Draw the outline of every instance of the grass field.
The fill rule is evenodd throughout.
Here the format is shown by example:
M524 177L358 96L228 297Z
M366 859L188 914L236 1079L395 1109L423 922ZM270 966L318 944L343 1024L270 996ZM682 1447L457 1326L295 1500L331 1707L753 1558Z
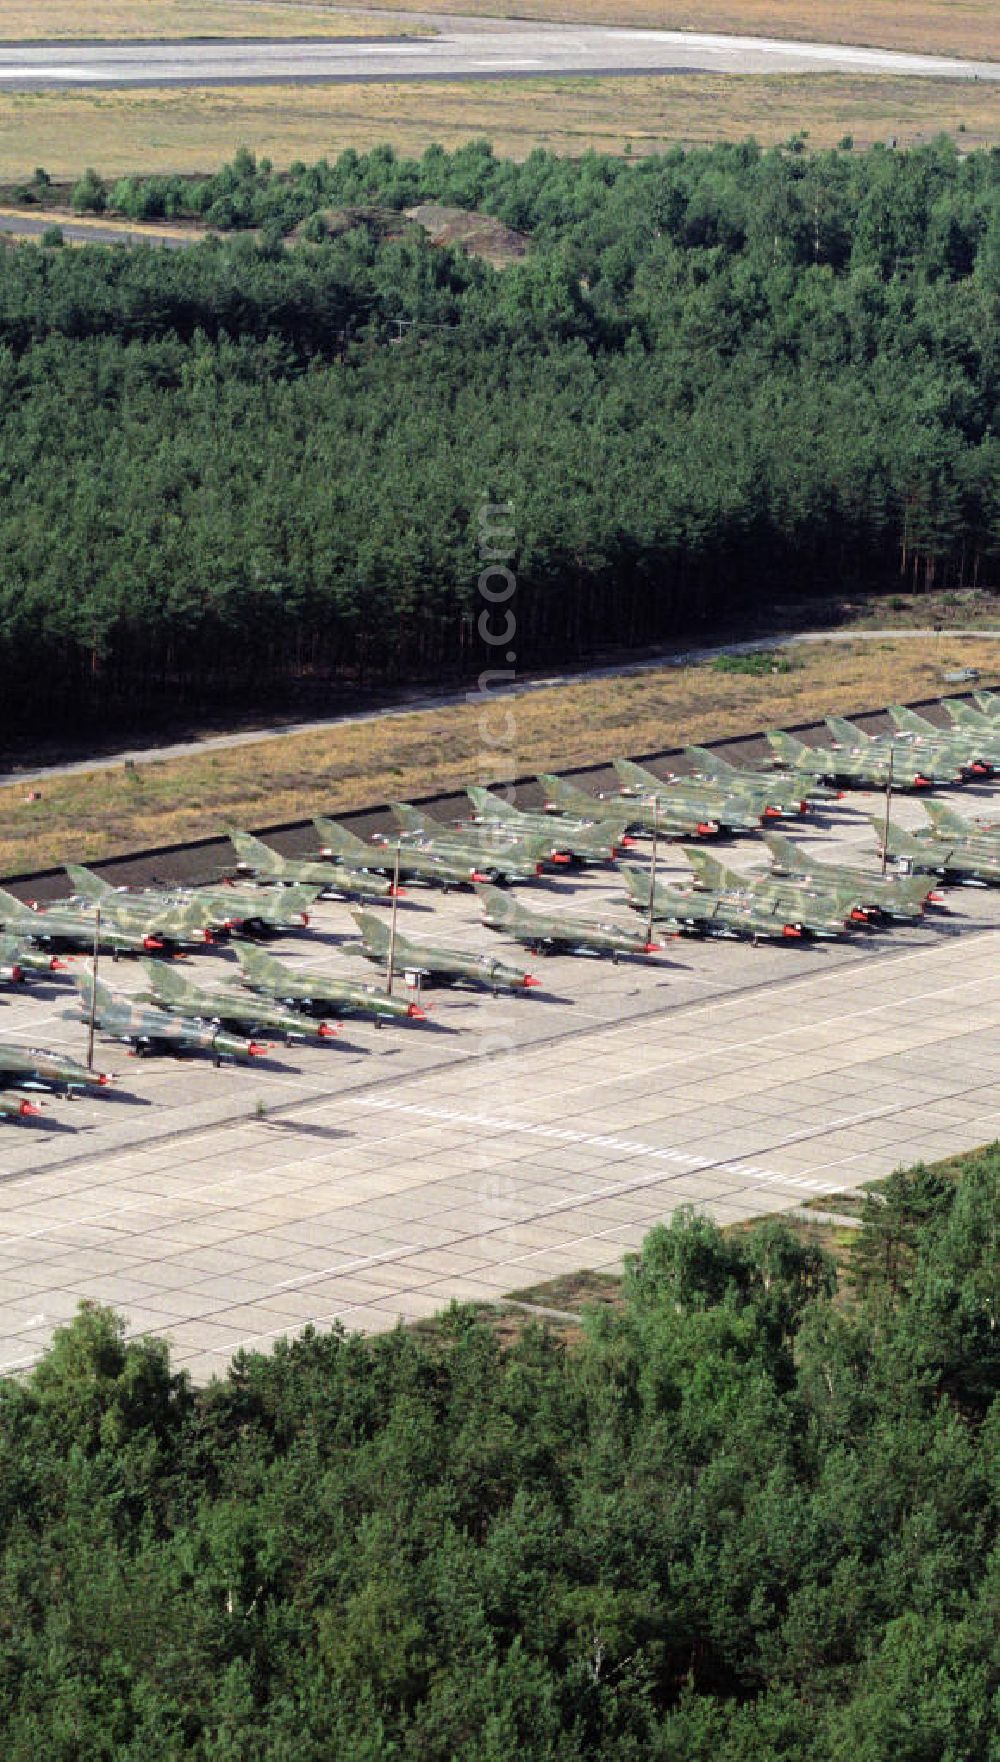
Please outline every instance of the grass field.
M99 38L141 40L155 38L263 36L267 37L354 36L381 35L396 30L393 22L361 10L354 12L333 6L332 0L89 0L85 7L77 0L4 0L0 18L0 43L37 39L68 40ZM416 22L403 26L409 35L424 31Z
M476 136L487 136L501 155L522 158L538 145L569 156L594 150L642 156L678 142L692 144L754 136L764 144L778 143L806 128L811 146L831 145L849 133L859 148L894 135L903 146L946 132L961 136L963 148L1000 144L1000 85L840 75L706 76L542 79L515 81L239 88L0 94L0 180L19 180L40 163L57 179L75 179L88 164L109 178L135 171L208 172L245 144L281 165L391 141L401 153L418 155L433 141L452 148Z
M39 801L27 801L24 785L0 789L0 873L8 876L74 859L88 860L218 832L228 824L254 825L339 812L476 781L495 781L480 724L482 705L463 704L368 721L174 760L46 780ZM808 646L797 652L791 672L773 677L722 673L705 664L533 690L508 700L517 742L508 764L517 775L585 763L802 720L823 711L849 713L893 701L932 695L943 688L941 670L982 663L982 646L974 639L939 637Z

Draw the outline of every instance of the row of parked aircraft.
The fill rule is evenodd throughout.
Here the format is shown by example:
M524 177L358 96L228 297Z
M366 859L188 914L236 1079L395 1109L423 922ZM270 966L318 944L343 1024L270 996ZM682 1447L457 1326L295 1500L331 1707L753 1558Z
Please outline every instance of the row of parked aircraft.
M521 810L499 793L470 785L470 819L449 825L410 803L393 803L396 836L367 841L330 818L316 818L317 850L304 858L288 858L248 832L232 831L235 879L193 888L117 889L90 869L68 864L72 896L43 910L0 890L0 983L63 969L65 953L141 957L146 985L138 995L121 996L88 972L74 975L81 1017L136 1051L208 1051L214 1058L251 1059L266 1050L255 1034L322 1043L337 1034L334 1018L353 1015L376 1022L425 1017L413 988L439 984L469 985L496 992L526 992L541 983L521 965L483 949L464 950L410 937L369 908L389 902L408 885L476 888L484 927L536 954L556 952L642 957L658 954L667 935L767 939L839 937L856 924L914 922L947 885L1000 883L1000 821L973 820L925 797L926 826L910 833L885 815L873 821L886 872L818 861L779 831L779 824L839 798L850 785L921 790L991 774L1000 764L1000 694L981 693L973 705L946 700L952 724L943 730L899 705L890 711L896 733L870 737L840 718L827 718L833 745L809 748L784 731L770 731L771 768L738 768L707 748L687 747L688 772L662 777L631 761L615 760L616 789L599 794L552 774L539 775L545 806ZM383 970L382 983L298 972L258 946L261 940L303 926L320 896L351 901L359 937L349 948ZM514 889L546 872L617 862L629 905L642 922L528 909ZM79 1089L106 1086L109 1078L59 1054L0 1043L0 1087ZM175 957L229 940L238 959L234 983L197 984L172 964ZM691 880L666 882L631 857L639 840L650 836L680 840ZM708 839L750 832L762 837L770 867L736 871L710 849ZM0 1120L38 1111L30 1100L0 1094ZM410 997L393 995L389 970L410 980Z

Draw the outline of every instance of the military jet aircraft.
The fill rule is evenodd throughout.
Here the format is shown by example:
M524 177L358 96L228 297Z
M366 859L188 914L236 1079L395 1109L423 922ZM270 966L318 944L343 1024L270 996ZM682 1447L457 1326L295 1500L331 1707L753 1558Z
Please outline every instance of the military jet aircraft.
M538 781L547 793L544 812L574 815L584 821L624 823L628 832L658 830L663 837L708 837L718 833L720 826L713 820L707 819L679 798L673 801L658 795L659 805L656 810L649 801L633 796L595 796L570 781L549 773L538 773Z
M789 925L811 938L834 939L843 935L849 921L863 922L868 915L863 909L848 905L836 890L803 885L771 874L744 875L727 867L707 852L685 847L684 854L693 871L695 888L721 897L743 902L752 909L774 910Z
M6 931L47 949L63 948L92 951L97 927L95 914L90 910L61 905L52 906L43 911L25 904L0 889L0 924ZM105 922L102 915L99 937L99 948L116 958L121 954L141 954L164 948L163 939L147 931L125 929L112 922Z
M931 754L943 765L954 764L956 771L966 777L989 777L1000 760L1000 731L984 737L964 729L944 730L929 722L907 706L893 705L888 707L888 713L899 733L899 743L918 754L925 752Z
M81 1002L83 1019L89 1020L93 1009L96 1024L105 1036L130 1044L136 1057L158 1052L182 1053L197 1051L209 1051L217 1067L224 1058L242 1059L262 1056L269 1047L225 1032L214 1023L176 1015L155 1006L139 1003L114 994L99 979L95 987L92 975L86 973L73 977Z
M928 749L915 752L911 745L891 736L869 736L846 719L828 715L824 720L835 741L851 752L869 756L881 757L885 763L888 781L889 755L892 754L893 786L900 788L921 788L952 785L962 780L958 764Z
M158 905L198 905L211 931L255 934L295 929L309 924L309 910L321 893L320 887L287 886L270 892L249 886L240 887L230 882L187 890L182 888L153 890L148 893L129 894L130 899L141 901L151 897ZM86 901L102 904L118 892L104 878L81 866L67 865L76 893Z
M991 851L1000 851L1000 822L981 821L963 816L943 803L927 800L922 805L931 825L931 835L944 841L981 847L987 854Z
M932 787L932 779L924 773L924 766L904 754L895 756L891 773L888 752L885 748L817 748L809 746L784 730L768 730L765 737L775 753L777 763L798 773L840 785L869 789L886 789L891 779L898 789Z
M143 966L150 983L150 993L141 998L171 1013L215 1023L223 1027L280 1033L287 1039L325 1040L333 1037L338 1029L326 1021L308 1017L274 1002L266 1002L242 992L221 987L196 986L174 968L157 961L143 961Z
M236 852L238 871L253 874L256 881L268 884L286 884L314 886L324 894L367 899L384 899L392 896L393 885L383 877L342 865L332 868L328 863L287 858L251 834L231 829L229 836Z
M632 845L624 818L615 823L608 819L601 826L563 817L556 823L546 812L532 812L519 809L499 795L484 788L472 785L465 790L476 811L477 823L511 831L527 840L538 840L542 847L549 846L549 860L555 863L600 864L613 860L621 849Z
M785 920L773 906L769 908L749 903L744 895L721 896L663 885L658 882L653 890L652 913L653 921L675 934L727 939L780 940L802 937L801 927ZM651 876L649 870L630 864L621 864L619 870L627 889L628 903L634 910L648 916L650 907Z
M409 849L416 840L418 847L452 862L465 861L476 866L476 879L496 884L534 881L543 871L544 859L541 846L507 836L502 838L475 826L449 827L434 819L423 810L406 803L389 804Z
M107 1087L113 1080L109 1073L93 1071L67 1055L39 1048L29 1048L18 1044L0 1043L0 1088L50 1089L72 1091Z
M40 950L16 935L0 935L0 981L16 984L22 983L28 971L47 972L65 970L65 963L57 957Z
M683 751L694 769L695 775L729 788L747 791L764 804L763 813L769 818L792 816L805 813L812 804L840 799L842 792L814 782L805 792L794 779L785 779L776 774L759 773L738 768L710 749L688 746Z
M483 907L483 922L485 927L506 935L535 953L547 954L558 952L590 955L609 954L616 964L620 955L647 955L659 952L662 945L647 940L645 934L634 931L611 920L594 920L559 914L542 914L528 910L509 894L487 886L475 888Z
M251 948L237 948L235 952L241 969L242 984L295 1008L329 1010L338 1014L360 1015L374 1019L377 1027L386 1019L425 1019L425 1011L415 1002L390 996L378 987L304 970L293 970L276 958Z
M523 991L539 985L540 981L529 973L488 954L457 949L402 937L397 932L394 949L394 966L400 974L411 974L432 985L447 985L467 984L488 989L496 996L500 990ZM369 911L360 910L352 913L361 932L361 953L387 970L390 944L390 927Z
M727 832L756 831L763 819L763 811L746 792L736 792L713 783L692 779L686 782L676 779L666 782L647 769L631 761L616 759L612 762L625 791L657 803L660 816L664 819L675 809L700 816L701 823L710 823Z
M472 853L452 858L410 843L399 842L399 876L405 880L418 879L447 890L453 887L464 886L485 878L476 865L476 858ZM319 816L313 822L323 842L321 855L325 858L392 877L396 869L396 846L392 844L367 843L331 819Z
M881 816L870 816L876 835L879 853L886 852L887 860L893 861L902 873L938 873L948 882L966 885L1000 885L1000 853L957 841L950 843L935 836L931 827L915 834L890 821L887 842L884 821Z
M784 835L766 830L761 834L771 856L773 872L824 892L831 892L850 909L856 907L894 921L911 922L921 918L926 903L939 901L941 897L927 882L895 875L875 875L849 865L825 863L807 854Z

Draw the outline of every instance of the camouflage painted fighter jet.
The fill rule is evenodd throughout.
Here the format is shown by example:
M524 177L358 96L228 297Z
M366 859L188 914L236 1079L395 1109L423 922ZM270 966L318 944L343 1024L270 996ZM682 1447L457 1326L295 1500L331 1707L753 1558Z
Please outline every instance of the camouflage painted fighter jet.
M602 864L613 860L620 849L629 847L631 842L624 819L614 822L609 819L599 826L564 817L555 823L549 813L520 810L500 795L478 786L467 786L466 792L476 812L477 824L511 830L527 840L537 840L543 848L548 847L550 860L555 863Z
M827 715L825 722L835 741L849 752L883 759L888 776L889 757L892 753L892 771L894 787L902 788L946 787L962 781L958 765L931 750L922 749L918 752L905 742L891 736L869 736L846 719Z
M890 780L890 764L886 749L815 748L807 745L784 730L768 730L765 737L775 753L777 763L800 774L826 781L833 784L864 789L886 789ZM904 754L893 759L892 780L896 788L929 788L933 784L922 767Z
M941 701L941 706L948 714L951 720L950 732L954 734L959 732L995 741L1000 735L1000 715L969 704L963 700L947 698Z
M253 887L224 883L190 889L153 889L149 893L129 894L130 899L141 901L150 898L160 904L197 904L205 916L207 926L214 932L257 932L295 929L308 924L310 910L322 889L290 886L268 892ZM81 866L66 865L76 892L84 901L102 904L118 892L104 878Z
M683 749L697 776L738 791L745 790L764 804L763 812L766 817L791 817L807 812L811 805L840 799L841 792L831 787L813 783L805 790L793 779L785 779L775 773L759 773L738 768L710 749L688 746Z
M1000 731L984 737L965 730L941 729L904 705L888 706L888 713L900 737L896 745L902 744L918 756L926 752L943 765L953 764L962 776L976 778L989 777L1000 762Z
M928 800L921 804L931 824L931 835L944 841L981 847L986 854L992 851L1000 851L1000 822L970 819L940 802L933 802Z
M614 759L613 764L625 791L642 798L649 804L655 798L661 818L675 810L699 816L701 825L710 823L727 832L756 831L762 822L763 810L755 805L749 794L735 792L716 784L693 779L664 781L647 769L628 760Z
M23 982L28 972L48 972L65 970L65 963L57 957L38 949L19 937L11 935L0 935L0 982L19 984Z
M173 1014L196 1018L230 1028L280 1033L287 1039L325 1040L334 1037L338 1029L326 1021L308 1017L274 1002L265 1002L242 991L195 985L173 967L157 961L143 961L143 967L150 982L150 992L141 998Z
M919 920L927 902L937 903L941 897L928 882L895 875L876 875L848 865L831 864L815 859L782 834L768 830L761 835L772 857L772 872L825 892L832 891L849 910L855 907L893 921L908 922Z
M396 873L396 846L392 843L367 843L331 819L316 817L313 822L323 842L321 852L322 857L357 869L363 868L391 877ZM399 847L399 873L402 880L416 879L445 889L467 885L484 878L478 869L473 855L452 858L401 840Z
M251 990L262 993L281 1003L299 1008L362 1016L373 1019L378 1027L387 1019L424 1019L425 1011L414 1002L390 996L378 987L304 970L293 970L279 960L258 950L238 948L235 952L240 965L242 983Z
M485 885L475 888L483 907L483 922L485 927L510 937L534 953L546 954L555 953L594 955L609 954L616 964L620 955L649 955L659 952L662 945L647 940L644 933L634 931L613 921L584 919L562 914L542 914L530 911L509 894Z
M61 1090L69 1092L107 1087L113 1080L109 1073L93 1071L72 1058L60 1053L38 1048L28 1048L18 1044L0 1043L0 1087L5 1088Z
M94 1019L104 1035L129 1044L137 1057L160 1052L167 1053L210 1052L217 1067L224 1058L247 1059L263 1055L268 1047L228 1033L213 1023L175 1015L165 1010L113 994L102 982L97 981ZM94 980L89 973L74 976L80 998L82 1019L89 1021L94 997Z
M252 874L257 882L267 884L314 886L323 894L366 899L384 899L392 896L392 884L383 877L342 865L332 868L328 863L286 858L250 833L231 829L229 836L236 852L238 872Z
M951 842L937 838L930 827L914 834L890 821L887 846L885 842L885 820L880 816L870 816L876 835L879 854L886 848L887 859L895 863L899 872L940 874L946 882L964 885L1000 885L1000 853L957 841Z
M796 924L787 921L773 908L751 905L744 897L712 895L657 883L653 892L653 922L674 934L726 939L779 940L801 938L803 932ZM645 916L649 915L651 879L649 870L630 864L621 864L619 871L626 885L629 905Z
M93 911L65 905L52 906L43 911L24 904L0 889L0 923L5 931L46 949L73 949L88 952L93 948L96 930L96 918ZM148 931L125 929L112 922L105 922L102 914L99 938L99 949L117 958L121 954L141 954L160 949L164 946L162 939Z
M695 889L706 891L719 898L741 901L751 909L777 912L785 924L812 938L835 939L843 935L850 921L863 922L869 915L860 908L846 904L837 890L802 885L771 874L744 875L727 867L706 852L685 847L684 854L693 871Z
M452 862L464 861L476 866L476 880L499 884L534 881L543 871L544 859L541 844L532 845L509 837L501 838L487 835L484 829L473 826L448 827L412 804L393 802L390 808L409 849L415 846Z
M402 937L397 932L394 950L394 968L401 974L413 974L426 984L447 986L466 984L491 990L495 996L500 990L522 991L541 984L533 975L488 954L457 949ZM361 932L361 953L387 970L390 944L390 927L374 914L361 910L352 913Z
M720 826L713 820L707 819L682 800L671 801L660 795L658 811L648 802L636 796L595 796L570 781L549 773L538 773L538 780L548 794L544 809L547 814L570 814L585 822L624 823L628 832L658 830L663 837L708 837L718 833Z

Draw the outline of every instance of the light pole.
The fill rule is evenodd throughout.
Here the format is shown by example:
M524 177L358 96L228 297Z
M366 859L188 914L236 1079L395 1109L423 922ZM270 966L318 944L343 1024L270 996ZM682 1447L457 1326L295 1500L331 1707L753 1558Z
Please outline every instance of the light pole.
M392 996L393 988L397 913L400 870L400 842L397 838L394 864L390 932L387 971L387 996Z
M94 1069L94 1047L96 1023L101 917L101 908L99 902L95 909L94 938L92 964L92 993L90 1003L87 1066L90 1071Z
M889 760L886 790L886 798L881 866L881 872L884 877L887 871L891 800L894 775L894 743L890 743Z

